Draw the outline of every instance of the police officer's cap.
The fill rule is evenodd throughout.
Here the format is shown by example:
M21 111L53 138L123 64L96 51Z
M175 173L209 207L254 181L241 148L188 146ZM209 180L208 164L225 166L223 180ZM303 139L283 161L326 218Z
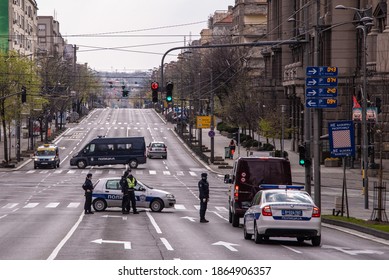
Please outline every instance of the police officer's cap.
M87 176L88 178L92 177L92 173L88 173Z
M123 174L124 177L127 177L129 175L129 171L127 169Z
M202 172L201 177L207 177L207 173L203 173Z

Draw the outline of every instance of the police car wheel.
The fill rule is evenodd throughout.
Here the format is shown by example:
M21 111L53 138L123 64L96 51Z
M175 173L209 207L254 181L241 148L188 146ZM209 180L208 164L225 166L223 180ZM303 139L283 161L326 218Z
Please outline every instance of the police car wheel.
M321 240L321 236L316 236L312 237L312 245L316 247L319 246L320 246Z
M160 200L160 199L156 199L151 202L150 207L153 212L161 212L164 207L163 201Z
M93 201L93 207L97 212L104 211L107 207L107 205L105 201L101 199L97 199Z
M259 234L257 228L256 224L254 224L254 240L256 244L259 244L263 242L263 236Z
M251 240L252 236L252 234L247 233L247 229L245 224L244 227L244 239L249 240Z

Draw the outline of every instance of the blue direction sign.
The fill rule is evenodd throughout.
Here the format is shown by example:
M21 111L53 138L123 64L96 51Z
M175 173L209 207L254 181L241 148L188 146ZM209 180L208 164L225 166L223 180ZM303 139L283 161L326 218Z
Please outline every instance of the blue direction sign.
M306 107L309 108L336 108L337 106L337 99L333 98L306 98Z
M336 157L355 156L355 147L354 126L352 121L338 121L336 122L329 122L328 126L329 136L330 151L331 157Z
M316 67L310 66L308 67L306 67L306 76L311 76L316 77L314 76L321 77L337 77L338 75L338 68L336 67L320 66Z
M306 88L306 97L313 97L322 98L326 97L329 98L333 97L337 97L338 93L337 92L337 87L330 88L324 87L322 88Z
M336 77L315 78L314 78L310 77L311 78L306 78L306 86L310 86L311 87L315 86L320 87L336 87L338 84L338 78Z

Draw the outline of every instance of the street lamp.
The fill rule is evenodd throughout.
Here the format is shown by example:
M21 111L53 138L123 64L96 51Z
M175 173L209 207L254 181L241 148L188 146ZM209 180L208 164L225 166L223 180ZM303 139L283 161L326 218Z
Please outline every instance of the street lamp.
M362 132L363 136L362 143L362 174L363 184L365 209L369 209L368 192L368 140L367 121L366 117L367 113L367 98L368 98L366 89L367 79L367 38L368 28L373 25L373 18L364 16L364 13L369 9L360 9L352 7L348 7L343 5L337 5L334 9L340 9L347 10L345 9L354 10L363 15L363 17L359 21L359 25L355 28L362 30L363 34L363 59L362 68L363 82L361 92L362 90Z

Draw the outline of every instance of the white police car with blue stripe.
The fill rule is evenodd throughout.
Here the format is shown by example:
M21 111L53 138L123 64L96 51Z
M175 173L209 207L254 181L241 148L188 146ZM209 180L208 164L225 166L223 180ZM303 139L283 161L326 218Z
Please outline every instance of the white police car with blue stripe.
M107 207L121 207L122 201L122 195L120 183L119 183L121 178L117 177L118 178L101 178L95 183L92 198L92 204L94 209L98 212L106 210ZM159 212L163 210L161 209L174 207L176 200L174 195L165 191L153 188L137 180L138 184L135 188L136 206L142 208L150 208L154 212Z

